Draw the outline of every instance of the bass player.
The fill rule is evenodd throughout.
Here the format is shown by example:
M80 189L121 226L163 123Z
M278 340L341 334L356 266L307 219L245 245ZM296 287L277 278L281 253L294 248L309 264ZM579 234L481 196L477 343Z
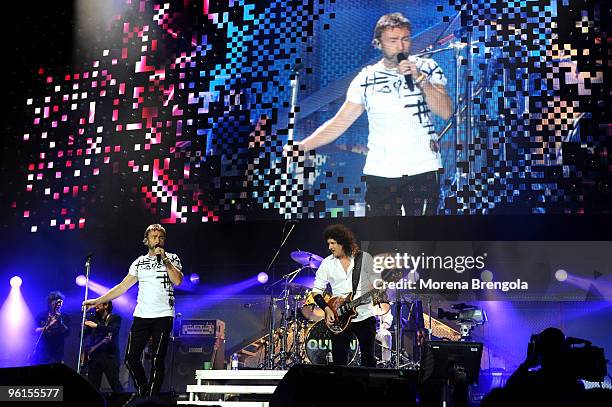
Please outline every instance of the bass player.
M87 363L88 375L88 379L95 389L99 390L101 385L102 375L105 374L113 392L118 393L124 392L119 379L119 351L118 340L121 323L121 317L112 312L113 308L112 301L100 303L95 306L95 318L85 321L85 335L90 337L91 346L85 350L86 358L82 361Z

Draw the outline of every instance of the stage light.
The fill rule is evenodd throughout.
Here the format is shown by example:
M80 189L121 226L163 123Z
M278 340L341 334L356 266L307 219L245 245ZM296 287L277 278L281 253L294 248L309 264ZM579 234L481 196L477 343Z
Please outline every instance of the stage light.
M493 273L489 270L483 270L481 273L480 277L481 281L486 282L492 282L493 280Z
M200 276L196 273L192 273L189 278L190 282L195 285L196 284L198 284L200 280Z
M76 282L77 286L85 286L86 282L86 277L83 275L78 275L75 279L75 284Z
M260 272L257 276L257 281L261 284L266 284L269 278L268 274L264 272Z
M16 288L18 288L22 285L22 281L21 277L17 276L15 276L10 279L10 283L11 287Z
M556 279L560 282L566 281L568 277L568 272L562 269L558 269L554 274Z
M33 319L20 287L23 281L20 276L15 276L10 279L11 288L8 296L0 308L0 325L2 328L2 335L0 335L0 367L21 366L29 363L26 356L32 351L34 337L31 333L31 328L33 324Z
M126 315L130 315L133 312L136 300L129 291L124 294L112 300L114 309L118 309L119 313ZM89 286L90 294L95 293L99 295L103 295L112 288L96 282L95 280L89 279ZM93 298L96 296L92 295L88 298Z

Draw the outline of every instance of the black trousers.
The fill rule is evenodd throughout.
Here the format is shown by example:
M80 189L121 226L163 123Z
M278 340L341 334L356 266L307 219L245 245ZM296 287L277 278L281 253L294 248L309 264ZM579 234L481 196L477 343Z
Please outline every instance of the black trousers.
M124 390L119 380L119 360L118 355L112 352L93 353L87 366L88 371L87 376L89 381L96 390L100 389L103 374L105 374L113 392L120 393L124 391Z
M348 365L349 348L353 333L356 335L359 342L359 347L361 354L361 366L370 367L376 367L375 350L376 320L373 316L359 322L352 322L345 331L337 335L333 335L332 340L332 349L333 363L336 365Z
M366 216L402 216L401 209L403 205L406 216L436 215L439 198L439 184L437 171L430 172L397 178L388 178L366 175Z
M141 396L150 396L159 393L164 377L165 364L164 364L170 335L173 325L173 317L145 318L134 317L133 323L130 332L126 351L125 362L131 377L137 390L137 394ZM141 361L141 356L150 338L151 339L152 361L151 366L150 381L147 380L144 368Z

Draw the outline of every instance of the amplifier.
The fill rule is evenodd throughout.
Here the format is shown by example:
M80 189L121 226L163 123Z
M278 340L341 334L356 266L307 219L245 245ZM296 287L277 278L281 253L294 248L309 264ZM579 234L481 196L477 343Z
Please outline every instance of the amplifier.
M220 320L204 319L180 319L178 328L179 328L178 336L182 338L195 338L210 337L222 339L225 339L225 322Z
M163 392L175 391L181 393L185 393L187 385L194 384L195 371L203 368L204 362L210 362L212 369L224 369L225 360L225 340L220 338L210 337L175 337L168 346L168 352L165 359L165 378L161 390ZM151 356L145 353L144 367L146 372L151 369Z

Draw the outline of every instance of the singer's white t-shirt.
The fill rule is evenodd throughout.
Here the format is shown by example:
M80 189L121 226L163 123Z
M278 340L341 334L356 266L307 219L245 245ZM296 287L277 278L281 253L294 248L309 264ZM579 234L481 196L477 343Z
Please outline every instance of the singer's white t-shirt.
M133 316L142 318L174 317L175 306L174 305L174 288L173 284L169 278L166 268L163 262L158 263L156 256L142 255L135 260L131 265L129 269L129 274L138 278L139 287L138 291L137 304ZM166 255L175 267L181 268L181 263L179 257L175 254L166 252Z
M440 154L431 150L430 141L436 134L430 116L430 110L419 87L415 86L413 91L409 90L404 77L395 70L386 69L382 61L366 67L352 80L347 93L347 100L353 103L365 105L369 122L368 153L363 173L369 175L392 178L438 170L441 166ZM409 59L416 62L418 70L428 76L424 79L433 84L446 85L447 80L442 70L434 60L415 57Z

